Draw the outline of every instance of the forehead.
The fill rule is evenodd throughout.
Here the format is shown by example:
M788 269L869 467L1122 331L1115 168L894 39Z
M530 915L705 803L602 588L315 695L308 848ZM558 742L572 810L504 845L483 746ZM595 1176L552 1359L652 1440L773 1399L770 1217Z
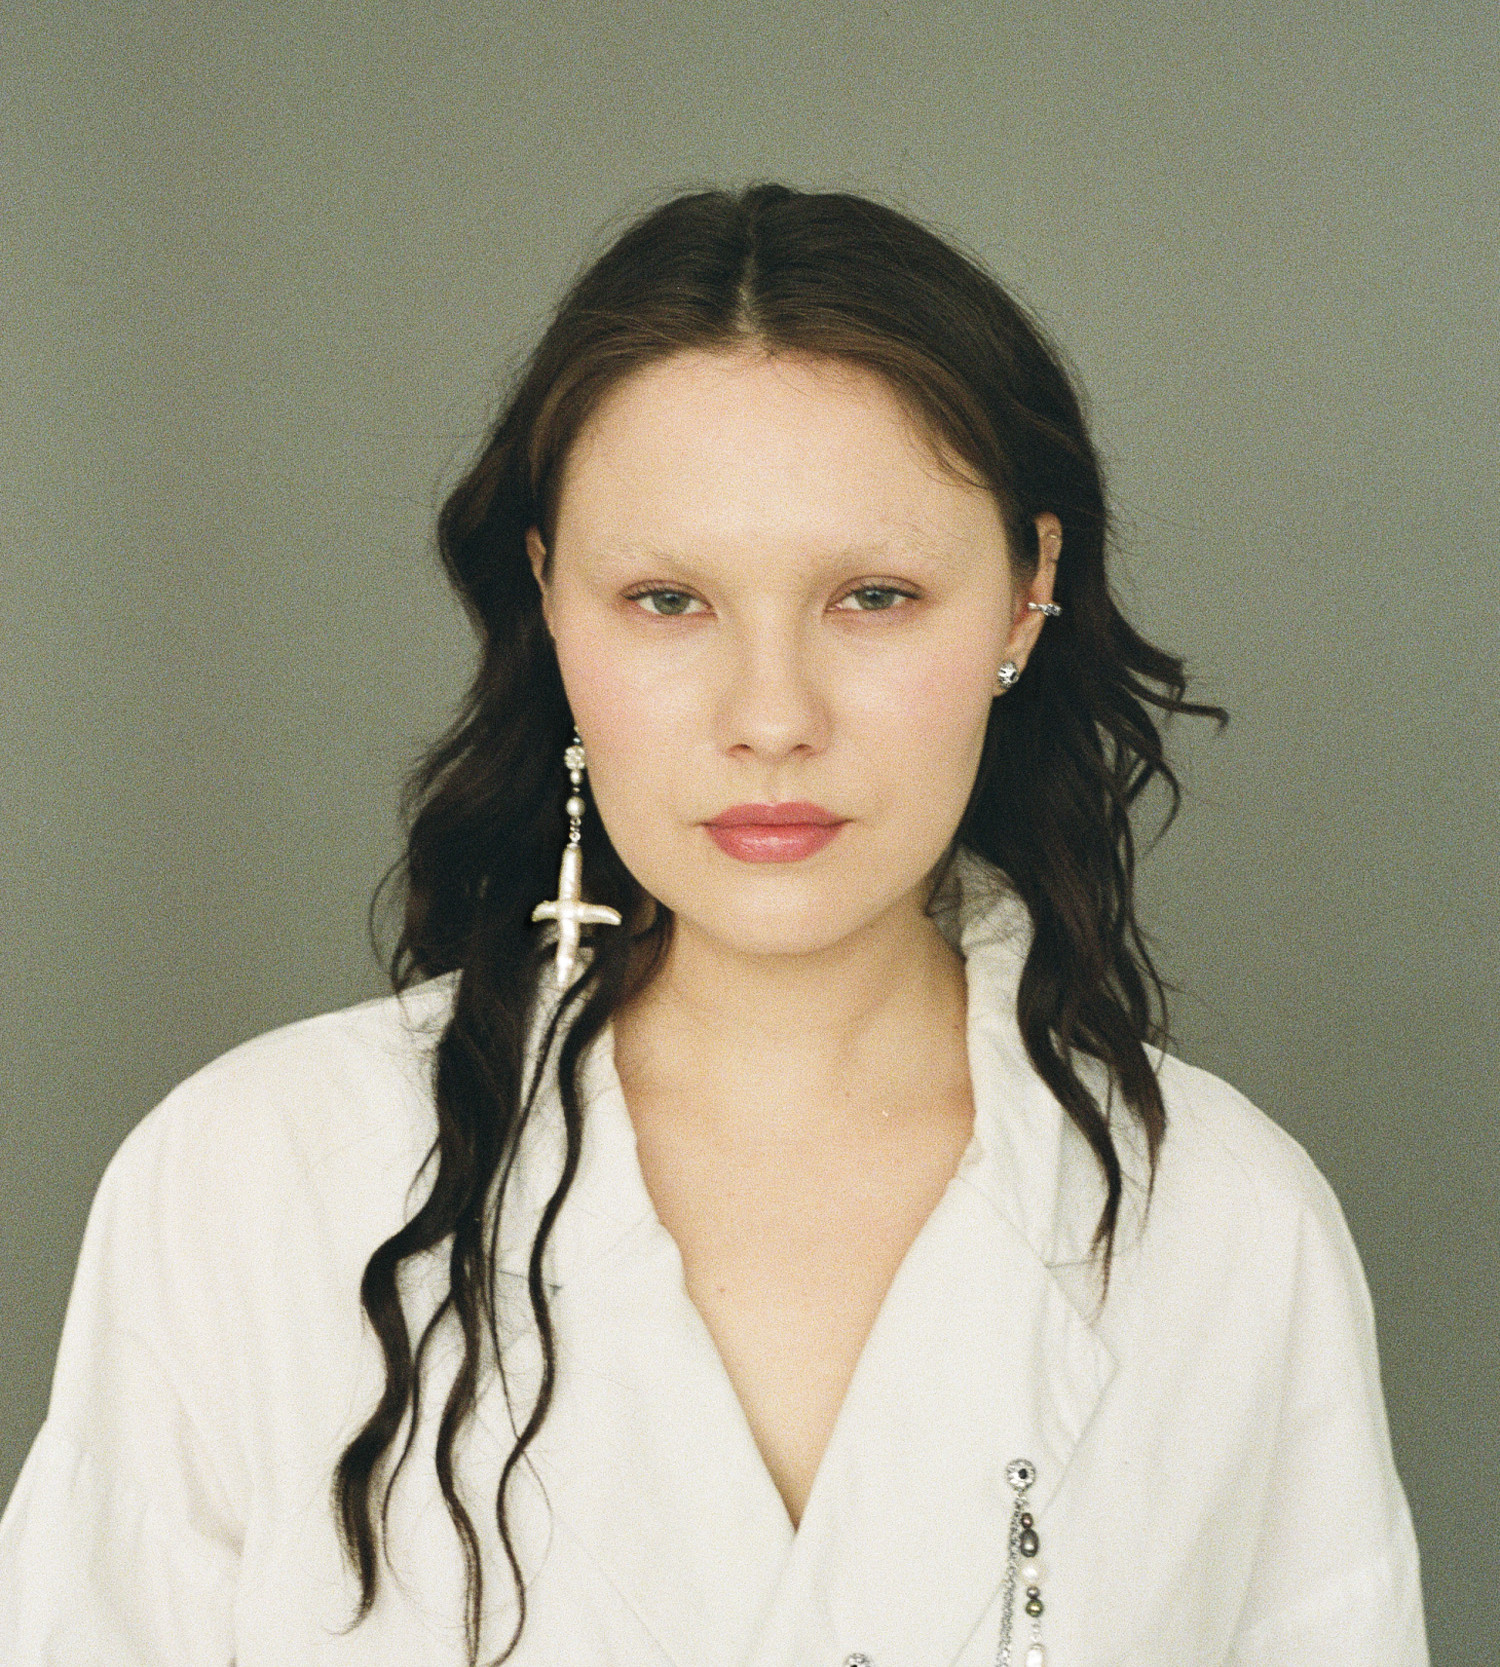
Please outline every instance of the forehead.
M848 361L747 350L678 353L636 371L610 391L582 429L568 457L561 484L557 537L609 528L621 540L667 528L798 530L862 541L902 526L938 543L995 533L999 511L990 492L969 482L939 448L882 376Z

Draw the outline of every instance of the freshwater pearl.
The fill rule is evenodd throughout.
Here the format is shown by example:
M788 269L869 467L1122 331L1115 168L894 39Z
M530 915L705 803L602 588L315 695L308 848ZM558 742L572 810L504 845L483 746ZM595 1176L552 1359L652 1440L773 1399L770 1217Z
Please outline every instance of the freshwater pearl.
M1044 1570L1040 1559L1032 1559L1023 1563L1019 1571L1020 1584L1024 1587L1041 1587L1044 1581Z
M1028 1647L1025 1658L1025 1667L1045 1667L1045 1649L1040 1643L1034 1643Z

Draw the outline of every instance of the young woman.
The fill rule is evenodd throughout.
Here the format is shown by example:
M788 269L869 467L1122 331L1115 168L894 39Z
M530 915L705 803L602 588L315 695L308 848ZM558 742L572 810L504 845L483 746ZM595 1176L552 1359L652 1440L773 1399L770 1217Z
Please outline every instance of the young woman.
M182 1087L128 1139L99 1189L63 1339L51 1409L0 1531L0 1654L7 1663L617 1664L621 1667L1416 1665L1426 1660L1415 1545L1388 1445L1367 1291L1335 1200L1301 1149L1230 1088L1164 1054L1160 991L1134 915L1131 806L1153 781L1175 793L1158 719L1190 712L1181 663L1130 628L1108 589L1103 483L1073 390L1035 328L989 276L908 219L862 199L768 187L681 197L633 226L570 292L440 527L441 550L483 641L467 709L415 781L395 998L288 1028L233 1052Z

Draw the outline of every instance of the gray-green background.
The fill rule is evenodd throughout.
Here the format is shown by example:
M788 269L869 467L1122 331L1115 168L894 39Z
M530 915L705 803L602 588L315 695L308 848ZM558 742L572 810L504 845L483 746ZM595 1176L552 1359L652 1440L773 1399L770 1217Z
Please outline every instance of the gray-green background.
M1235 715L1225 737L1181 733L1190 803L1144 880L1187 1056L1233 1080L1305 1142L1342 1197L1375 1297L1394 1442L1422 1541L1435 1660L1489 1667L1500 1657L1500 1373L1497 1369L1497 556L1497 26L1491 5L899 4L675 0L480 6L179 4L5 6L0 204L0 874L2 1493L38 1424L85 1210L104 1163L130 1125L180 1077L250 1033L378 991L362 928L367 894L397 847L394 801L403 766L443 721L466 677L468 639L431 560L431 515L563 281L621 220L677 186L764 176L866 190L921 214L983 256L1050 324L1080 370L1119 496L1126 597Z

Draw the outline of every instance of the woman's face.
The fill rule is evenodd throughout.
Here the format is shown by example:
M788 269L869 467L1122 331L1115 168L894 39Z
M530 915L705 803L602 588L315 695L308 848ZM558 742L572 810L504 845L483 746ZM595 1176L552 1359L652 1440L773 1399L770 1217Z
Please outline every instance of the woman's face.
M753 954L801 954L830 947L898 909L921 910L930 874L952 839L974 781L1001 660L1023 661L1040 620L1024 604L1051 594L1050 529L1034 588L1017 589L996 500L943 468L884 380L846 362L745 352L684 352L639 371L613 390L580 434L564 469L548 579L539 534L529 543L572 712L586 747L593 798L615 848L645 890L676 912L678 932L702 932L726 949ZM836 827L772 832L714 827L727 811L792 803L816 806Z

